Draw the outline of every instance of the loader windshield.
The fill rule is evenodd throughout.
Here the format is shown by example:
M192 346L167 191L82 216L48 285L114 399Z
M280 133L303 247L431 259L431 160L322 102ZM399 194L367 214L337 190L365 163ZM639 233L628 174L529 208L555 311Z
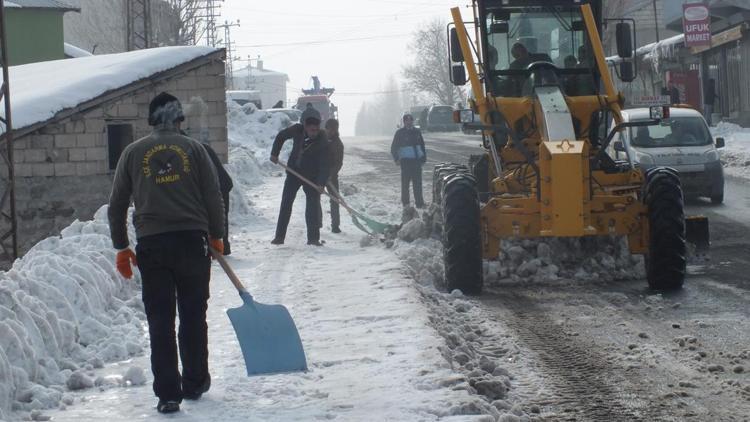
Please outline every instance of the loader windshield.
M537 6L533 7L512 8L504 7L495 9L489 8L484 16L486 40L485 59L487 65L489 88L496 95L516 97L531 95L531 88L528 83L529 72L527 69L530 64L537 62L548 62L553 64L559 69L558 76L561 90L568 96L596 94L595 81L596 70L579 7L561 6Z

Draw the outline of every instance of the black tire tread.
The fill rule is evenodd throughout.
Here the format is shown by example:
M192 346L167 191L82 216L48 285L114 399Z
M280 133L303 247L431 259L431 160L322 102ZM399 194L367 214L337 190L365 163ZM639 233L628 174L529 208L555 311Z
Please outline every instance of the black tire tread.
M659 290L671 290L681 288L684 282L686 271L686 240L684 206L684 199L679 177L670 169L658 169L648 173L644 201L648 208L650 239L649 249L646 260L648 284L651 288Z
M481 295L483 284L483 264L480 219L480 205L474 177L465 171L460 170L448 176L443 188L442 202L443 216L443 248L445 269L443 289L449 292L458 289L468 295Z

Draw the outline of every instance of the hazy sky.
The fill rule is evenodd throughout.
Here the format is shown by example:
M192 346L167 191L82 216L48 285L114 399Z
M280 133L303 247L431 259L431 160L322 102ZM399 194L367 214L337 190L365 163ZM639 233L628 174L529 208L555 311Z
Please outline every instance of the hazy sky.
M450 18L450 7L467 4L467 0L303 0L227 0L223 3L221 22L240 20L241 27L232 29L232 40L236 46L235 55L246 61L235 63L235 69L245 67L248 54L254 58L260 55L265 68L287 73L289 77L287 97L294 100L300 95L299 89L311 87L311 75L319 76L323 86L337 88L331 100L338 105L343 135L353 135L354 120L362 102L382 89L388 76L392 74L400 78L402 65L411 61L406 48L418 26L439 16L447 22ZM470 9L461 8L465 18L470 17Z

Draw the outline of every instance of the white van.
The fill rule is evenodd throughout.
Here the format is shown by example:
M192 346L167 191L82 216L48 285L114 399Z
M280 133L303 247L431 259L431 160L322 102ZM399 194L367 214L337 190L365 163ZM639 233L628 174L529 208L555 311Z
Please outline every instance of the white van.
M628 160L634 165L646 170L651 167L662 166L673 168L679 172L683 191L686 197L708 197L714 205L722 203L724 195L724 179L722 166L717 148L724 147L724 138L718 138L714 141L704 118L698 111L690 108L670 107L670 114L668 118L662 119L659 125L627 128L616 136L606 152L615 160ZM649 108L644 108L622 110L624 122L643 121L649 120Z

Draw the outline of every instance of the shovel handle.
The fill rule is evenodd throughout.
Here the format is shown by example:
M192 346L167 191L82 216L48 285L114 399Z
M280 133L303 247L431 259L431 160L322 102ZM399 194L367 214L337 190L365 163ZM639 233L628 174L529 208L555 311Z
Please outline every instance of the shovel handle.
M209 247L212 256L220 265L227 275L230 280L238 291L239 293L246 292L246 290L244 286L228 263L222 254L217 251L213 248Z
M347 203L343 201L338 192L330 185L332 184L327 184L327 187L333 191L335 195L332 195L328 192L324 190L322 193L328 196L344 208L351 214L353 214L357 216L361 216L361 214L350 207L349 207ZM298 172L291 168L287 165L280 161L276 162L287 171L297 177L304 182L316 188L319 186L303 176Z

